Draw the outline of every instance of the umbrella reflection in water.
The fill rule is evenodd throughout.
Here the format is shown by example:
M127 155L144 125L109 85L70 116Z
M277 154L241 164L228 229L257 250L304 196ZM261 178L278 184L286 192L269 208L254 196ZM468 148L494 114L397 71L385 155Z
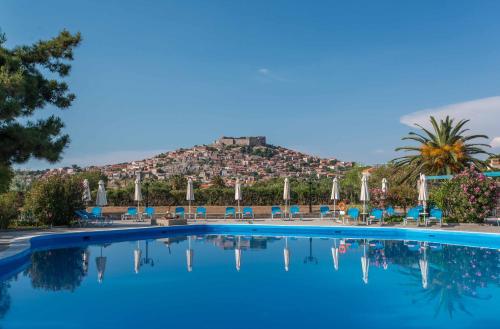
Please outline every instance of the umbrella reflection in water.
M427 290L428 285L429 267L427 257L427 247L425 244L422 246L423 252L423 257L419 259L419 265L421 273L422 279L422 287Z
M288 248L287 237L285 237L285 241L284 256L284 261L285 271L289 271L290 253L289 249Z
M187 268L188 272L191 272L193 268L193 260L194 252L191 248L191 236L189 236L188 239L188 248L186 251Z
M334 239L334 245L331 249L333 261L334 267L334 268L337 272L339 268L339 249L337 246L337 239Z
M100 252L100 256L96 257L96 263L98 278L98 282L101 283L103 282L105 269L106 267L106 257L103 257L102 255L102 251L103 247L101 245Z
M367 254L367 244L366 240L365 240L363 248L363 255L361 258L361 263L363 275L362 279L365 284L368 284L369 264L369 258Z
M240 241L241 237L238 237L237 248L236 246L235 253L235 258L236 270L239 271L240 271L241 265L241 252Z
M140 248L139 241L137 241L137 247L138 248L134 249L134 271L137 275L138 274L141 266L141 258L142 252Z

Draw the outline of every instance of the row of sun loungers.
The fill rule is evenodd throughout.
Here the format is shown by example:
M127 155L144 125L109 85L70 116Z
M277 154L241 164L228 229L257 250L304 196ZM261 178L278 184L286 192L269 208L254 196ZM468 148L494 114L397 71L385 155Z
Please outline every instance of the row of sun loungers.
M388 207L384 209L378 208L374 208L367 214L361 214L358 208L350 208L346 211L333 211L327 206L320 206L319 213L321 219L332 219L348 225L350 221L358 223L361 218L367 224L371 224L374 222L384 223L384 218L395 216L402 216L404 225L411 221L420 224L421 219L426 226L433 221L437 222L442 226L443 213L441 209L435 208L428 210L430 212L423 214L424 210L422 206L410 208L405 215L396 213L392 207ZM80 210L75 213L81 226L89 224L111 224L112 221L110 217L103 216L101 207L94 207L90 213L85 210ZM280 206L271 206L271 219L291 220L295 219L304 220L312 220L312 218L305 218L298 205L292 205L285 213ZM144 207L144 212L139 214L137 207L129 207L126 213L121 215L121 220L152 220L155 216L155 207ZM252 207L242 207L239 212L234 206L226 207L223 219L231 219L255 220L255 215ZM206 207L198 206L192 215L195 220L207 220L207 211ZM176 207L172 216L184 219L188 217L184 207Z

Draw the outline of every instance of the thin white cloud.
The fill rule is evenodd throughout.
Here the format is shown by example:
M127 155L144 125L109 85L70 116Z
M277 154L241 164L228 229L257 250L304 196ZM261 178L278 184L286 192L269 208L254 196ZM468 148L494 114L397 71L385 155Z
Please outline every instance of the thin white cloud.
M259 73L260 78L266 81L277 81L286 82L290 81L290 80L279 75L267 68L259 68L257 71L258 75Z
M494 148L500 148L500 137L495 137L491 142L491 146Z
M467 119L471 119L467 126L471 131L471 133L488 135L490 139L490 145L495 148L500 148L500 96L494 96L460 103L452 104L440 107L427 109L405 115L400 118L400 122L413 128L415 124L419 124L425 127L430 127L429 116L433 116L439 119L443 119L448 115L456 120Z
M269 73L269 69L265 68L260 68L259 70L258 68L258 73L260 73L262 75L268 75Z

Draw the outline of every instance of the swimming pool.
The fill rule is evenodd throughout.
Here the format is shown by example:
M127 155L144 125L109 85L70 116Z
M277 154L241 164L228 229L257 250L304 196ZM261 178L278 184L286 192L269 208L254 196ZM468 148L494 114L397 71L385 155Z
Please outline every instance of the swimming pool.
M139 233L120 236L79 234L70 238L44 237L33 241L34 248L12 274L5 276L0 285L0 328L267 328L271 327L306 328L312 327L429 328L447 328L500 327L498 308L500 304L500 253L497 247L491 248L481 245L476 238L460 236L465 246L458 244L457 237L439 236L418 239L406 232L404 236L388 230L341 232L295 228L263 229L258 226L233 226L211 230L191 228Z

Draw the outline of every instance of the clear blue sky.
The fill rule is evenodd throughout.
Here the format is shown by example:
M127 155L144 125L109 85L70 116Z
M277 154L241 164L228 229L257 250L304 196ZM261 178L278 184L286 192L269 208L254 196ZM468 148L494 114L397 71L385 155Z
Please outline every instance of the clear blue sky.
M84 40L77 50L69 83L78 98L71 109L61 114L72 141L61 164L99 162L138 158L151 153L210 142L221 135L266 135L270 143L285 146L314 154L378 164L395 156L393 150L410 128L400 122L401 117L417 111L500 95L500 1L494 1L313 1L97 1L41 1L3 0L0 4L0 27L8 38L7 46L33 42L56 35L63 28L82 33ZM30 162L27 166L38 167L46 163Z

